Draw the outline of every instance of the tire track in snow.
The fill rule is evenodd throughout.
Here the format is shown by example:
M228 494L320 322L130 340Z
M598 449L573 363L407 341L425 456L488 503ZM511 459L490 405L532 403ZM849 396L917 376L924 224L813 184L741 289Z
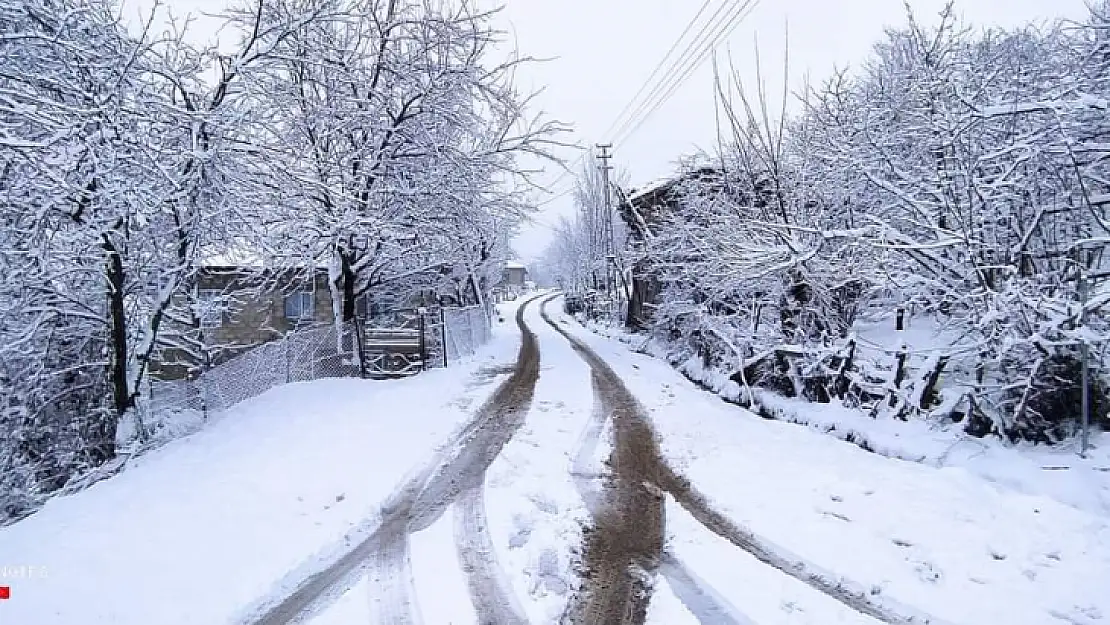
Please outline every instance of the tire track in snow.
M706 528L771 567L796 579L858 612L890 625L947 625L945 621L899 603L889 598L883 598L881 604L859 584L828 572L761 537L712 507L708 498L694 487L687 478L667 468L661 488L673 496L678 504Z
M412 579L408 535L400 526L386 532L382 532L372 548L369 560L369 576L371 623L386 623L400 625L414 625L421 622Z
M456 546L480 624L527 625L527 620L512 590L508 580L502 573L497 560L493 542L488 530L488 524L485 511L484 488L476 487L465 491L455 503L454 510Z
M589 513L593 515L599 514L602 504L602 489L599 482L607 477L602 473L593 470L591 466L595 459L597 449L601 442L601 437L608 419L601 404L595 401L590 420L580 436L576 452L572 460L571 471L572 480Z
M381 522L369 536L344 552L330 565L298 582L290 593L278 602L265 605L257 615L244 621L245 625L283 625L301 620L327 606L350 588L363 572L371 577L371 608L376 622L405 625L420 622L409 562L408 535L433 525L466 490L482 488L487 468L523 423L528 411L539 375L540 357L537 338L524 321L524 310L543 295L537 295L526 301L517 311L516 322L522 334L522 342L512 373L481 406L471 421L453 438L453 450L437 453L425 467L400 486L383 506ZM475 577L467 576L481 625L512 625L528 622L517 609L511 620L501 620L503 613L490 614L483 607L503 596L498 588L509 588L490 550L488 559L483 559ZM459 550L472 549L481 544L482 537L457 535ZM514 607L515 601L504 604Z
M608 364L583 341L569 332L547 314L548 299L540 309L545 321L565 338L593 370L595 395L614 424L613 480L617 486L610 499L626 501L616 506L630 512L643 511L638 524L608 509L595 516L596 531L587 538L584 553L586 572L585 595L570 612L573 623L644 623L641 611L628 608L636 599L643 599L644 606L650 597L650 584L644 584L646 597L637 597L627 582L619 582L618 591L611 590L615 575L634 581L636 558L619 550L621 534L645 534L659 537L659 545L652 557L638 559L651 565L644 570L653 574L662 558L663 513L660 491L668 493L703 526L775 569L796 579L858 612L890 625L945 625L944 621L886 598L880 604L860 585L822 570L761 538L712 507L707 497L696 489L689 480L667 465L660 452L647 413ZM656 505L650 505L639 492L656 497ZM629 484L629 476L644 481ZM655 528L655 519L659 519L660 528Z
M707 584L698 578L671 552L667 551L663 555L658 571L666 580L671 589L683 605L704 625L756 625L753 621L741 613Z
M460 466L471 468L446 473L462 476L463 480L446 480L422 493L430 511L438 505L454 504L456 519L455 532L456 548L463 566L471 599L481 625L526 625L528 620L513 593L511 585L499 565L486 519L483 493L486 473L493 461L524 423L531 405L540 371L540 355L537 337L523 320L526 307L543 296L538 294L518 309L516 321L522 334L522 345L512 377L503 384L478 412L491 425L483 431L489 441L483 445L468 445L460 456ZM426 527L435 519L418 518L417 522Z
M653 587L652 580L661 557L664 541L664 517L663 498L654 484L659 482L658 453L652 431L638 415L642 410L627 390L623 395L604 370L591 361L591 354L573 339L570 346L591 365L591 377L596 405L594 418L584 435L584 443L576 459L575 473L582 473L590 451L597 446L602 424L609 421L613 429L613 445L609 460L610 471L600 489L594 488L588 479L579 476L576 483L593 519L593 525L586 534L583 558L585 583L582 590L568 607L564 620L576 624L638 624L644 622ZM550 298L541 305L541 317L568 340L566 333L553 322L545 310Z

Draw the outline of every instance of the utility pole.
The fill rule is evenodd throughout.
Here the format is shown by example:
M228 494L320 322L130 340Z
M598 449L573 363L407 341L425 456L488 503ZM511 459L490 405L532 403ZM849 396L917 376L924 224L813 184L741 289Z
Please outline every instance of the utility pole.
M613 256L615 252L615 247L610 186L609 179L609 172L612 168L608 161L613 157L610 152L612 144L598 144L599 153L598 157L601 162L599 168L602 173L604 192L604 214L602 222L605 229L604 238L604 253L606 268L606 290L610 303L613 299L613 275L614 267Z

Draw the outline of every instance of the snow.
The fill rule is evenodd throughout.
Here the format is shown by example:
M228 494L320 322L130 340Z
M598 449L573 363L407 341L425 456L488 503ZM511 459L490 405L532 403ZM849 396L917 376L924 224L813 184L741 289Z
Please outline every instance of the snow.
M633 189L629 195L629 201L634 201L659 189L676 183L678 179L672 176L652 180L639 187Z
M647 625L702 625L694 614L687 610L664 579L657 578L649 605L646 620Z
M589 517L574 479L588 486L602 470L601 461L608 457L608 449L592 418L593 404L589 370L562 337L540 318L538 307L530 307L525 320L537 335L541 349L541 371L528 419L487 472L486 499L490 529L502 568L507 573L531 623L556 623L577 583L576 566L582 527Z
M530 623L556 623L577 583L575 569L582 526L588 514L574 483L574 476L598 476L602 470L601 462L609 455L604 435L593 428L591 392L566 392L570 389L590 389L590 372L566 342L540 318L537 306L526 310L526 321L541 342L541 373L526 421L487 470L484 495L488 526L498 565ZM427 625L464 625L478 621L461 572L452 535L453 510L422 532L411 536L412 573L421 622ZM372 622L365 577L329 608L309 622L313 625Z
M1096 623L1110 614L1110 596L1104 591L1110 574L1110 518L1040 493L1030 494L984 478L967 468L934 466L884 457L804 427L758 417L701 390L661 360L632 352L616 341L593 335L571 321L568 326L606 359L651 413L665 456L703 492L718 509L748 529L774 551L794 554L812 569L823 569L868 589L880 604L909 606L950 623L1001 623L1037 625L1053 622ZM733 547L675 514L670 514L671 547L697 573L756 622L866 622L765 566L749 568L731 562ZM1009 466L984 459L994 472L1005 476ZM1037 491L1035 485L1024 484L1024 490Z
M877 621L853 611L795 579L773 571L749 554L735 548L727 541L709 531L672 500L668 499L666 510L668 527L668 549L689 568L695 568L699 585L712 591L716 603L723 605L732 622L744 625L758 623L762 625L793 624L833 624L874 625Z
M873 419L859 411L832 404L822 404L789 398L757 390L758 403L780 420L808 427L888 457L922 463L934 467L958 467L1005 488L1029 495L1047 497L1088 512L1110 517L1110 433L1092 431L1092 447L1085 458L1079 457L1076 440L1051 447L1026 443L1011 445L994 438L978 438L965 434L961 424L941 424L915 419L904 422L888 418ZM933 350L958 343L959 336L915 316L910 320L904 332L895 332L892 321L860 325L859 354L876 362L896 351L885 347L905 344L913 355L909 366L918 366ZM704 368L699 358L680 364L682 372L718 393L726 400L736 401L741 388L720 372ZM666 348L653 342L645 344L642 338L595 327L597 331L659 356L666 354Z
M426 461L504 376L485 373L514 359L520 337L513 324L497 324L492 342L466 363L399 381L335 379L285 385L236 406L204 430L133 460L128 470L76 494L54 498L33 516L0 530L0 565L27 565L47 573L34 578L3 580L11 589L11 599L0 603L0 624L51 625L231 623L311 570L344 545L344 535L366 533L374 524L379 506L413 466ZM512 304L503 312L510 318Z
M39 513L0 531L0 565L32 567L38 574L8 581L13 599L0 603L0 625L236 623L376 526L379 508L413 466L422 466L502 379L519 343L514 323L497 324L493 342L466 364L400 381L327 380L282 386L237 406L204 430L140 457L126 471L75 495L53 499ZM903 461L872 453L808 427L762 419L700 389L663 361L633 352L617 341L591 334L559 313L557 303L548 308L604 357L648 410L667 461L766 549L866 592L879 605L928 613L952 625L1073 623L1096 625L1110 615L1110 516L1059 500L1059 492L1016 470L1015 458L1047 463L1031 449L949 450L947 456L983 466L969 468ZM540 341L541 372L525 423L486 472L484 499L489 532L500 573L531 624L556 623L576 588L585 501L603 471L611 436L596 415L589 367L531 306L525 316ZM648 624L864 624L876 622L761 561L706 528L668 497L666 552L649 606ZM455 545L453 510L410 539L411 586L421 624L477 623ZM373 581L364 576L309 621L314 625L373 621ZM1070 470L1043 472L1084 492ZM901 436L916 445L924 434L909 428ZM520 303L503 305L506 320Z
M465 577L462 570L454 538L452 515L447 514L424 531L415 533L410 540L412 571L416 597L423 600L419 604L423 623L475 623L477 618L471 603ZM373 623L368 619L348 619L345 623ZM314 621L311 625L323 625Z
M409 537L409 559L411 576L410 594L416 597L414 612L419 622L429 625L440 623L457 625L477 623L477 616L472 605L454 540L452 519L449 513L424 530L415 533ZM310 625L343 625L353 623L372 623L385 622L374 603L379 599L372 591L371 585L377 583L368 575L360 575L351 587L341 594L339 598L306 621Z

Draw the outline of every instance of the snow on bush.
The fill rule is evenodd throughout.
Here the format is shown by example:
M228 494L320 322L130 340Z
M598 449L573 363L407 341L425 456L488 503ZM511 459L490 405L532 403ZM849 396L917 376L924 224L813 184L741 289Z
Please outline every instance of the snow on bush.
M1105 284L1110 226L1102 206L1108 192L1110 68L1103 35L1110 20L1110 3L1096 4L1087 25L975 33L958 23L950 6L934 30L914 22L891 32L857 74L841 74L805 95L804 112L779 124L763 92L754 100L737 85L720 84L734 141L708 166L704 158L684 171L651 207L629 205L623 213L633 233L636 280L658 296L645 309L650 334L667 347L667 357L689 374L744 404L758 404L759 389L786 397L851 406L872 417L957 423L969 434L1056 444L1077 432L1082 396L1083 345L1087 350L1091 412L1095 423L1107 424L1110 286ZM911 339L911 326L933 328L931 337Z

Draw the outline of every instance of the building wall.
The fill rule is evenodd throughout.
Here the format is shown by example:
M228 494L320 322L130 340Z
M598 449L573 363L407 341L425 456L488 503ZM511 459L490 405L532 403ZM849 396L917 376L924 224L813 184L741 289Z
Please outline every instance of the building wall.
M503 282L505 285L523 287L527 279L527 269L522 267L507 267L503 272Z
M210 348L210 365L218 364L253 347L279 338L298 327L306 327L333 322L332 303L326 272L318 270L310 280L301 271L290 271L262 276L247 276L231 268L213 268L202 273L197 282L197 289L219 291L226 304L219 326L198 328L176 328L199 338ZM150 371L154 378L171 379L187 377L189 369L201 365L191 355L179 349L163 349ZM313 294L314 309L312 319L297 323L285 317L285 296L303 288L309 288ZM183 307L189 305L184 297L178 303Z

